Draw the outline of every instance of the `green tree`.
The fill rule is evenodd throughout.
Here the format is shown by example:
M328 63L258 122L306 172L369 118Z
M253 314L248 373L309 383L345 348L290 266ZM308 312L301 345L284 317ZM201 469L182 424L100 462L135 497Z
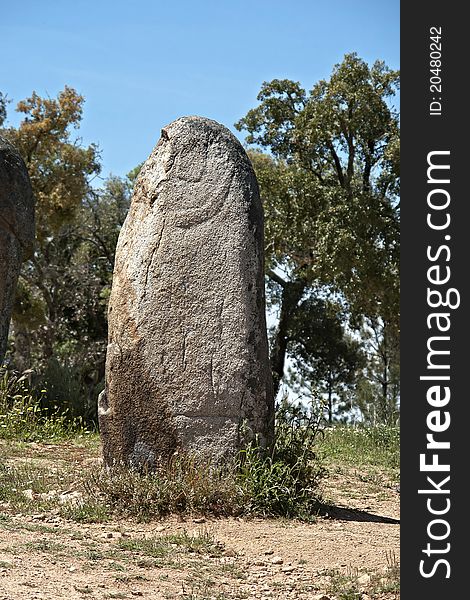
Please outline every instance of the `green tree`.
M133 184L137 169L126 178L109 177L100 189L93 188L92 184L100 169L98 150L95 145L85 146L73 132L78 129L81 122L84 98L67 86L55 99L44 99L33 93L29 99L19 103L17 109L24 117L18 128L9 127L2 131L20 150L28 167L37 200L37 241L34 256L24 264L18 286L13 319L13 364L20 369L34 367L43 383L47 384L49 402L68 406L72 413L94 418L97 390L102 385L107 337L106 310L111 284L117 238L128 209Z
M328 422L332 424L334 415L334 402L340 400L354 385L358 371L365 366L360 342L351 338L344 330L343 324L344 318L338 305L327 300L310 297L301 302L297 310L290 321L289 340L288 350L296 367L297 376L293 376L304 388L308 389L312 400L320 400L320 404L325 405Z
M69 388L72 392L71 410L76 414L81 414L91 419L95 418L96 399L103 383L107 340L107 304L111 287L117 238L128 209L132 185L129 180L111 176L105 181L102 189L89 191L73 224L64 228L66 247L57 244L54 259L55 271L60 273L57 290L58 316L52 358L48 360L44 374L50 399L55 402L63 402ZM63 381L67 382L64 390Z
M391 425L395 425L399 416L400 386L400 370L399 357L400 351L398 337L394 329L387 329L387 325L380 319L368 321L363 331L364 344L368 359L366 367L358 381L357 387L355 391L355 404L362 414L365 421L374 425L378 423Z
M16 340L16 361L20 367L30 366L31 352L27 310L21 314L21 309L34 308L34 323L42 322L40 328L43 356L47 359L52 356L59 317L59 292L63 282L62 271L58 264L58 255L61 261L69 261L74 245L69 238L73 223L90 188L90 179L98 174L100 169L98 150L94 144L84 148L80 139L72 136L72 129L78 129L82 116L84 98L71 88L65 87L55 99L41 97L33 92L31 97L18 103L16 110L24 116L18 128L9 127L2 130L2 134L18 148L27 166L36 200L36 247L33 257L24 264L21 275L21 284L13 320L13 328Z
M323 294L336 294L344 303L353 325L358 326L363 319L382 319L390 330L398 328L399 200L399 121L389 102L398 87L399 75L378 61L370 67L355 54L347 54L341 64L336 65L329 80L317 82L308 94L298 83L288 80L275 80L263 84L258 99L260 103L235 125L248 133L246 140L255 147L250 153L258 179L265 208L266 230L266 260L271 302L279 307L279 320L272 344L271 360L276 391L281 383L289 340L290 324L304 297L314 290ZM267 149L271 154L263 154L260 149Z

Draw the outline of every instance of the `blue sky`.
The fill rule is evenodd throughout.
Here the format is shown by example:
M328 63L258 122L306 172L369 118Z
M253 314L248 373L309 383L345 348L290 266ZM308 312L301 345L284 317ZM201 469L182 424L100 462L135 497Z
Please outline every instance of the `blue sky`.
M133 0L77 0L73 2L60 0L9 2L4 0L0 16L0 90L13 101L9 106L9 123L17 124L14 105L34 90L40 95L55 96L67 83L86 97L81 133L85 143L96 142L102 151L103 174L124 175L148 156L159 137L161 128L174 119L187 114L198 114L218 120L235 132L233 124L254 106L262 82L276 78L287 78L299 81L308 89L319 79L328 77L334 64L341 61L345 53L355 51L368 62L380 59L393 68L399 68L399 0L333 0L329 1L227 0Z

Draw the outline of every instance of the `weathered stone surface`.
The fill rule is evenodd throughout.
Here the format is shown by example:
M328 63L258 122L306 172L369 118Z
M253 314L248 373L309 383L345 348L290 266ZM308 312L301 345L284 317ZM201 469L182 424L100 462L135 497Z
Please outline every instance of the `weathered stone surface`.
M138 466L167 458L178 448L205 453L219 461L235 453L243 441L244 421L265 445L273 434L273 399L266 333L263 262L263 217L257 184L251 165L240 143L227 129L213 121L198 117L184 117L165 127L160 140L142 169L137 181L129 213L119 237L109 309L109 335L106 366L106 388L99 400L99 420L106 463L123 462Z
M31 185L26 167L17 150L8 142L0 136L0 365L3 360L6 348L11 314L18 277L22 261L31 253L34 236L34 200Z

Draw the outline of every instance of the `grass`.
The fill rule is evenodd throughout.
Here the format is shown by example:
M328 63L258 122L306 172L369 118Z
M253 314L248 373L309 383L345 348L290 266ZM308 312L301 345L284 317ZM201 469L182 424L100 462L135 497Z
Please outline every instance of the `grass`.
M85 438L92 433L83 425L83 421L79 418L70 419L68 414L57 406L50 408L43 405L45 390L35 390L30 383L31 370L23 373L12 372L5 367L0 367L0 439L33 442L55 442L70 439Z
M278 406L275 443L268 453L257 446L256 440L251 442L230 465L219 468L182 453L149 475L118 467L109 472L88 469L82 478L82 499L76 503L65 503L60 509L61 515L83 522L100 522L108 519L112 512L147 520L171 513L194 513L220 515L235 515L244 514L309 519L313 518L319 507L318 484L324 472L314 451L318 422L299 407L292 407L285 402ZM31 388L27 374L19 374L3 369L0 373L0 438L22 442L53 442L92 438L92 434L83 427L81 421L68 419L67 415L41 407L41 399ZM3 499L14 507L27 506L29 501L38 501L38 508L51 508L56 490L49 476L31 473L29 485L24 473L3 465L0 474L0 479L4 484Z
M344 573L334 570L329 572L330 578L330 582L327 593L333 594L336 600L362 600L364 594L371 598L380 597L381 594L393 594L399 597L400 585L400 580L399 565L394 554L388 553L387 558L388 566L384 573L380 573L365 571L359 572L357 569Z
M69 421L66 415L41 408L41 401L30 389L27 376L11 373L4 369L0 374L0 437L9 440L8 450L0 443L0 501L8 503L12 509L32 512L55 509L63 517L85 523L106 522L113 516L130 516L145 521L171 514L228 515L243 515L293 518L308 521L314 520L321 507L319 483L326 474L325 467L354 466L364 481L379 482L383 470L396 479L399 465L399 429L387 427L364 428L340 426L325 430L320 437L319 419L301 406L293 406L284 401L277 407L275 444L268 452L256 446L256 440L249 443L236 459L222 468L203 462L192 456L181 453L151 473L142 473L118 466L106 471L98 467L81 467L78 471L61 459L61 450L51 453L37 446L39 442L80 445L83 450L96 452L99 442L96 435L86 430L79 421ZM7 463L11 454L31 458L26 464L14 467ZM55 467L41 465L41 460L51 461L55 457ZM33 452L31 442L37 443ZM65 492L74 492L68 497Z
M67 462L67 455L53 467L43 462L51 462L51 451L42 453L40 446L32 452L30 445L20 442L24 455L32 457L23 463L12 465L6 456L11 450L14 455L23 453L13 444L6 448L0 444L0 454L5 462L0 462L0 502L8 503L11 510L33 513L55 510L62 517L83 523L106 522L113 516L129 516L146 521L170 514L282 516L289 518L314 519L319 502L317 485L324 472L323 463L330 467L343 468L348 465L359 471L358 477L364 481L380 484L383 470L398 476L398 431L381 428L368 430L340 427L326 431L324 437L316 446L323 459L319 461L311 448L295 462L306 432L290 425L275 454L264 456L253 444L243 452L241 464L220 470L182 454L153 473L142 474L125 468L116 468L111 473L96 466L82 467L78 470ZM87 447L82 445L83 452L96 455L96 443L92 439ZM291 456L282 455L288 447ZM67 496L63 491L76 492Z
M48 540L41 540L36 542L29 542L25 544L26 549L35 552L40 552L53 554L57 556L62 556L67 554L67 546L63 544Z
M182 533L176 534L137 538L131 539L119 539L119 548L154 558L162 558L179 553L206 555L213 557L222 556L223 546L213 538L213 537L206 529L197 534L189 534L184 530Z
M277 446L268 456L251 444L242 454L240 463L221 470L182 454L156 472L146 474L119 468L109 473L83 459L96 457L98 452L97 436L79 433L75 438L69 434L61 439L55 433L41 443L39 433L28 442L23 435L0 443L0 529L7 531L23 529L39 535L25 549L60 558L70 552L70 538L77 541L74 557L82 561L82 569L114 571L116 582L127 585L138 577L132 574L132 568L156 569L163 581L171 570L181 573L179 597L188 600L224 600L235 596L221 588L220 578L227 579L223 584L236 589L237 598L250 597L246 570L237 556L233 562L225 562L224 548L208 530L146 537L120 537L105 544L85 539L82 534L70 535L72 531L37 521L21 523L10 515L17 513L57 516L83 523L108 522L117 517L131 517L145 521L171 513L199 515L239 515L280 516L288 527L296 526L291 518L313 519L318 499L317 484L325 474L324 467L354 469L356 480L380 484L380 472L398 473L399 455L398 430L387 428L362 429L342 426L326 430L321 436L303 414L290 412L277 425ZM395 556L389 555L387 571L379 573L366 571L330 572L328 595L339 600L360 600L364 593L371 598L399 596L399 570ZM120 591L108 591L108 597L119 597ZM286 591L282 580L278 585L280 594ZM85 586L80 592L86 595L92 589ZM64 494L76 499L63 502ZM360 581L363 574L368 576L366 583ZM3 568L10 568L10 563L4 563ZM67 535L62 541L58 534ZM35 426L42 427L39 419Z
M151 473L141 472L118 465L109 470L96 469L89 471L84 479L84 496L89 505L96 508L104 503L109 510L115 514L134 517L144 521L161 517L170 514L196 514L222 516L234 515L271 516L313 520L320 507L318 485L325 472L315 452L315 447L318 424L315 419L307 415L298 407L291 407L284 404L279 407L276 428L276 441L269 453L256 446L256 441L248 444L237 459L221 468L181 452L168 462L159 466ZM84 514L91 513L89 507Z
M112 514L107 504L95 499L86 497L76 504L66 504L61 507L60 513L62 517L81 523L104 523L110 520Z
M400 461L400 430L396 427L383 426L367 427L337 426L325 430L320 446L322 451L327 459L358 467L371 465L388 469L398 469Z

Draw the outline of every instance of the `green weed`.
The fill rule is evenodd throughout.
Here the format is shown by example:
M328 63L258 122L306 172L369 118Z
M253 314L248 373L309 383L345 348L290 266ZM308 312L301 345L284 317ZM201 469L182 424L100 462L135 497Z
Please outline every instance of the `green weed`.
M325 430L320 447L326 458L344 464L359 466L373 465L390 469L398 469L400 462L400 428L381 425L382 426L369 427L338 426Z
M203 554L208 554L212 556L221 556L223 548L221 544L215 540L209 532L205 530L197 534L188 534L185 530L182 533L142 538L126 539L120 539L119 544L120 548L155 558L164 558L176 552Z
M316 453L316 446L320 420L316 415L307 411L304 407L291 405L284 400L277 408L276 416L275 440L272 448L267 454L251 443L242 451L238 478L244 500L245 512L266 516L282 516L311 520L318 510L320 501L317 490L320 480L326 473Z
M66 411L60 410L57 406L51 407L45 407L42 403L46 390L35 390L31 383L32 373L31 369L20 374L4 367L0 367L0 438L11 440L36 441L59 441L80 435L84 436L89 433L81 419L70 419Z
M318 420L299 407L292 407L283 402L277 411L275 443L271 449L266 450L251 442L232 463L219 467L190 455L179 452L168 462L160 465L152 472L140 472L118 465L107 471L98 469L89 472L84 487L87 497L99 503L105 502L112 510L146 520L174 513L192 513L222 515L237 515L282 516L290 518L313 519L320 505L317 487L325 472L315 452L316 437L318 430Z

